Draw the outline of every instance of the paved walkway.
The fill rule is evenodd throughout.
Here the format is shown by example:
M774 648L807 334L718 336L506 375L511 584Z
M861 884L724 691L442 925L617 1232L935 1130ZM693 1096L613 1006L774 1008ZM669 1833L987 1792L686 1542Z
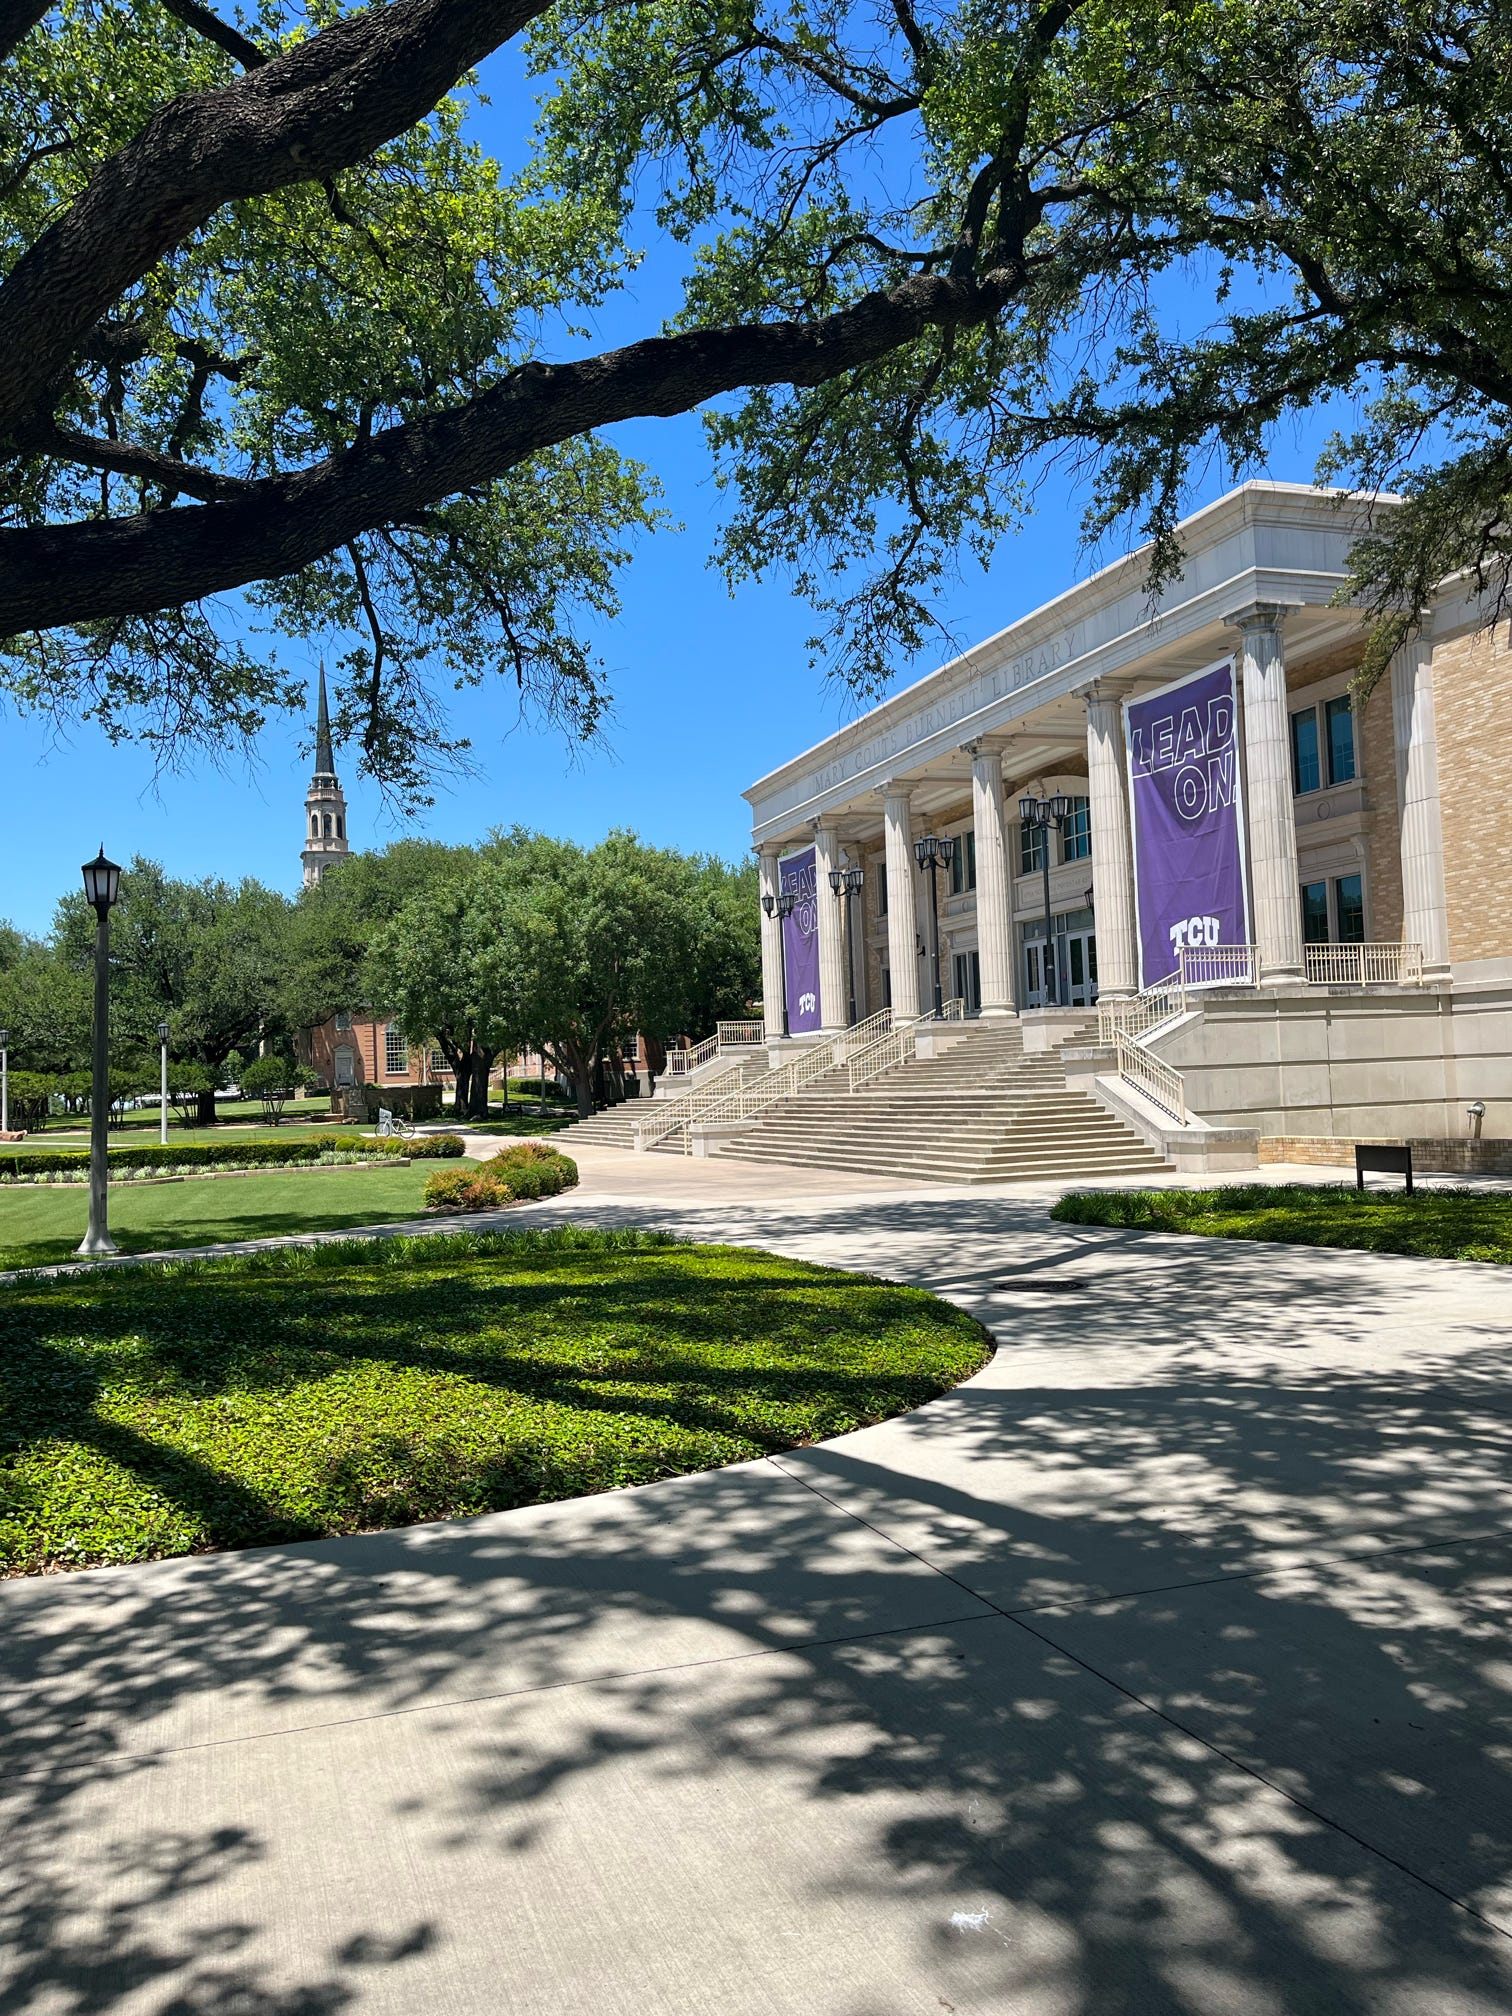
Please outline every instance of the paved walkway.
M1502 1270L1054 1227L1033 1197L980 1192L680 1201L680 1227L920 1281L976 1310L1003 1347L980 1378L917 1413L805 1452L645 1489L463 1523L0 1586L3 1709L0 2006L38 2016L87 2011L135 2016L879 2016L1500 2016L1512 2003L1512 1434L1509 1281ZM670 1219L596 1179L574 1209L620 1223Z

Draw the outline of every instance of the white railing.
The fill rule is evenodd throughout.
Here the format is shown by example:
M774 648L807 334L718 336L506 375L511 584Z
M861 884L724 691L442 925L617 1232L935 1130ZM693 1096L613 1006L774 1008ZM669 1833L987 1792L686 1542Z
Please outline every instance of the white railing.
M801 1091L807 1085L837 1067L848 1031L810 1044L786 1065L748 1084L739 1084L721 1092L685 1123L683 1152L690 1155L693 1147L692 1121L718 1122L743 1120L755 1117L770 1106Z
M964 1020L965 1006L963 999L956 998L943 1004L937 1017L933 1010L893 1026L879 1038L859 1050L852 1050L848 1060L848 1090L853 1093L886 1071L915 1056L918 1032L927 1025Z
M1249 987L1257 984L1259 969L1257 947L1249 944L1184 947L1179 954L1179 974L1183 992L1188 988L1224 985Z
M1112 1043L1119 1035L1134 1038L1183 1011L1185 1004L1185 994L1179 969L1130 998L1113 1001L1098 1000L1098 1037L1101 1044Z
M1182 1125L1186 1125L1187 1113L1182 1075L1139 1043L1120 1034L1114 1034L1113 1045L1119 1077L1176 1119Z
M1304 949L1306 978L1310 984L1342 986L1388 985L1417 985L1423 981L1423 947L1409 943L1368 942L1335 944L1308 944Z
M650 1102L645 1114L633 1116L632 1125L637 1149L649 1149L696 1118L703 1117L707 1106L719 1103L740 1086L747 1068L745 1062L735 1062L702 1085L672 1100Z
M727 1050L756 1048L764 1041L764 1024L758 1020L718 1022L715 1033L689 1049L675 1049L667 1053L665 1075L672 1080L688 1078Z

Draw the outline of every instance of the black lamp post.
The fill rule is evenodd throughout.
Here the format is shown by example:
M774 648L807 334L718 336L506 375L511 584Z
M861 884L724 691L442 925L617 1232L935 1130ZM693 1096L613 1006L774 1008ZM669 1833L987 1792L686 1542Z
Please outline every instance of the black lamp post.
M859 867L829 870L829 884L837 900L844 898L849 998L849 1025L854 1026L857 1020L853 900L864 883L864 871Z
M110 1254L117 1250L108 1232L108 1122L110 1105L108 1028L110 911L118 899L121 868L106 858L102 846L97 857L82 868L86 896L97 915L95 950L89 1216L85 1238L77 1250L80 1255Z
M775 897L769 893L762 896L762 906L769 920L775 915L782 927L791 914L795 903L795 896L792 890L780 889ZM779 968L782 1011L782 1031L785 1039L789 1034L789 1017L786 984L785 961L785 932L779 927Z
M1052 827L1058 832L1063 832L1071 810L1071 800L1065 793L1058 793L1047 799L1026 795L1019 801L1019 815L1023 824L1040 830L1043 876L1045 919L1045 944L1043 974L1044 1006L1058 1000L1057 963L1054 944L1049 872L1049 832Z
M943 1008L937 890L937 870L942 866L948 867L954 856L956 844L954 837L925 834L914 843L915 856L920 869L928 868L930 876L934 985L934 1013L938 1018Z
M168 1086L167 1073L170 1027L167 1021L160 1021L158 1028L160 1047L160 1143L166 1146L168 1139Z

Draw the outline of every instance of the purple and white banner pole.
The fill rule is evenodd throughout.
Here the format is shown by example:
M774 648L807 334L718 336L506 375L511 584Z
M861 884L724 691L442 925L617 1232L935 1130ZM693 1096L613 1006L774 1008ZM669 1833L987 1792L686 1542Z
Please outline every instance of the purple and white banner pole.
M785 978L789 1033L795 1035L819 1030L821 1018L815 848L811 847L779 861L780 890L794 894L792 913L783 921Z
M1228 661L1125 703L1141 986L1151 986L1178 970L1182 952L1243 945L1250 941L1237 735L1234 666ZM1215 960L1193 962L1199 976L1195 983L1248 977Z

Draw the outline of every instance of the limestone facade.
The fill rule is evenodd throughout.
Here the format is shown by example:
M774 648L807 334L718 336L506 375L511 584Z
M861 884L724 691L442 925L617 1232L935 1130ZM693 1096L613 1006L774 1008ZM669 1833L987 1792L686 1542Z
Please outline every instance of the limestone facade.
M887 701L749 788L754 843L772 877L781 856L814 845L820 859L822 1026L831 1032L850 1020L844 898L825 908L828 869L859 864L865 881L854 906L857 1021L889 1006L899 1018L931 1007L938 959L940 994L984 1015L1084 1007L1130 995L1154 976L1140 972L1124 703L1227 660L1235 667L1242 830L1254 988L1236 1022L1216 1001L1169 1059L1191 1075L1195 1111L1301 1137L1357 1130L1461 1133L1465 1099L1490 1100L1485 1132L1512 1134L1512 803L1512 636L1451 587L1367 697L1357 690L1365 621L1334 599L1371 506L1306 486L1253 482L1197 513L1183 527L1184 573L1151 602L1140 554L1106 568ZM1042 836L1019 824L1018 800L1060 795L1070 802L1062 829ZM769 1033L780 1033L782 934L769 925L765 939ZM916 865L914 843L931 833L956 843L949 871ZM1213 1053L1218 1021L1230 1040L1258 1046L1251 1060ZM1355 970L1358 1015L1339 1006ZM1363 987L1364 946L1379 984Z

